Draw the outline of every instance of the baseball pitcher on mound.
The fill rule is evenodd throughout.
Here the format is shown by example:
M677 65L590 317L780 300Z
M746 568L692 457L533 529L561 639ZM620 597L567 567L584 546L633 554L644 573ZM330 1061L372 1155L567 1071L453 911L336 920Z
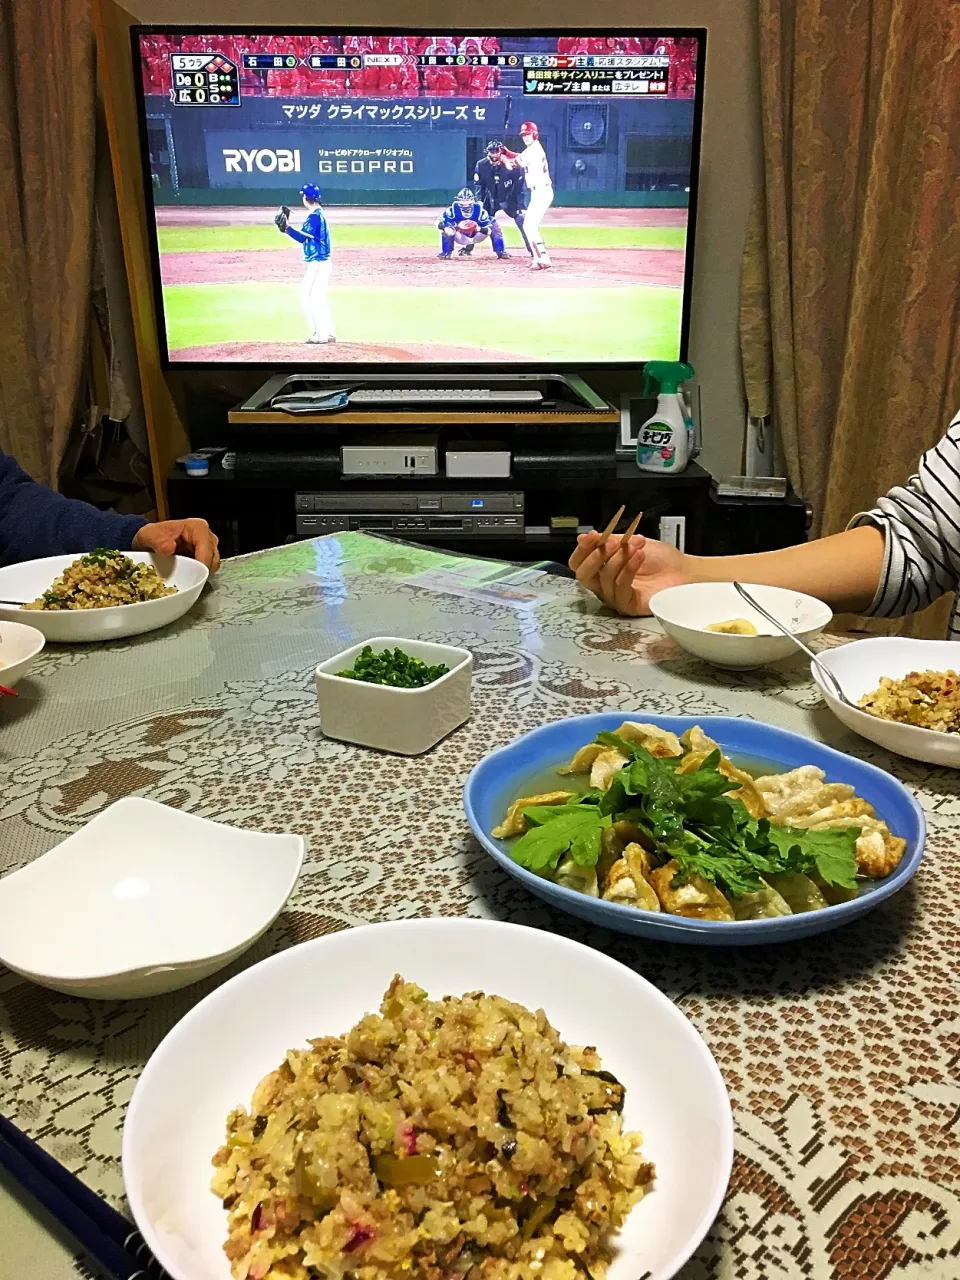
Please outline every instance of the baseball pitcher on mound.
M459 191L454 201L441 215L437 224L441 234L441 250L437 257L448 260L452 256L454 247L458 246L458 256L467 257L472 253L475 246L490 237L494 251L498 257L504 257L505 251L502 233L472 189L464 187Z
M273 220L279 231L293 239L302 246L305 271L301 291L301 302L309 333L306 342L310 344L326 344L336 342L333 320L329 304L328 293L331 270L331 242L328 224L321 205L321 191L315 183L307 183L299 190L307 215L299 230L289 225L290 208L284 205L278 211Z

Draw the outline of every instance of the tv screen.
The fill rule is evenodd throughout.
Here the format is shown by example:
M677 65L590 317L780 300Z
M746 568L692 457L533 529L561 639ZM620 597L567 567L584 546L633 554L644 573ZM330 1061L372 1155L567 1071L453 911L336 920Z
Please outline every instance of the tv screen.
M132 34L163 358L168 366L481 367L532 369L631 364L686 356L705 32L650 29L585 34L435 33L134 27Z

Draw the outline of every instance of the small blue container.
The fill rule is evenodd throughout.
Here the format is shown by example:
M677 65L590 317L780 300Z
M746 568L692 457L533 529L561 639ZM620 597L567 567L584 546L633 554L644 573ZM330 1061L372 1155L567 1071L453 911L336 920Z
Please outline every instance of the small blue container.
M198 477L205 476L209 473L209 462L206 456L196 454L187 454L184 459L185 470L188 476Z

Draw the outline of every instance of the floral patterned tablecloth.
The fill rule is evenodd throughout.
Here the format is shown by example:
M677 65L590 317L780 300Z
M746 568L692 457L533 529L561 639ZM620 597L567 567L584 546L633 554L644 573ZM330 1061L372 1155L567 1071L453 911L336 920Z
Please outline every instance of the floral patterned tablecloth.
M547 928L586 941L635 968L677 1002L710 1045L730 1090L737 1125L736 1158L727 1203L682 1280L953 1280L960 1275L960 927L960 798L957 774L890 757L846 732L822 706L802 666L721 674L682 653L650 623L612 617L568 580L539 573L487 580L491 568L352 533L230 561L187 619L165 631L103 647L50 647L0 713L0 872L13 870L43 853L118 798L136 793L239 827L302 833L309 852L298 886L276 925L239 963L204 983L152 1001L87 1002L40 989L0 967L0 1109L89 1184L123 1208L119 1152L124 1108L148 1055L179 1017L232 972L286 946L352 925L432 914L490 916ZM502 873L468 834L459 799L464 776L482 754L545 721L599 709L752 717L822 739L889 769L915 790L929 818L928 854L912 885L861 921L823 937L775 947L704 949L627 939L555 914ZM473 716L466 726L421 759L382 757L322 738L312 679L317 661L378 632L467 645L476 657ZM0 1277L93 1275L0 1180Z

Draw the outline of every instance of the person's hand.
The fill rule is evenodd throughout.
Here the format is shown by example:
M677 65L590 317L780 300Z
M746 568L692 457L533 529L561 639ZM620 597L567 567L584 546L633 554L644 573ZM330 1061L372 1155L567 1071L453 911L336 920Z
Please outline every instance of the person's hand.
M132 545L133 550L145 551L166 556L177 554L193 558L206 565L212 574L217 572L220 565L218 549L218 539L205 520L193 518L182 520L172 520L146 524L135 535Z
M578 536L577 545L569 560L569 567L574 570L578 581L620 614L631 616L648 616L650 598L658 591L693 580L688 557L674 547L638 536L631 537L625 547L620 535L611 535L601 548L599 531L592 531Z

